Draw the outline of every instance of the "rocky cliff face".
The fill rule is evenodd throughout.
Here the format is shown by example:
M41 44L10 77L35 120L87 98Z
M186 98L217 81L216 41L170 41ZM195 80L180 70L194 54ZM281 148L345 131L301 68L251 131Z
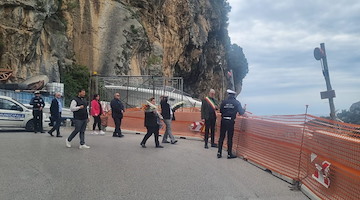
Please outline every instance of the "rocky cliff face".
M42 74L48 75L51 81L60 81L60 70L75 63L87 66L90 71L95 71L102 75L149 75L180 76L184 78L184 90L195 96L201 96L206 93L209 88L216 88L219 92L223 81L226 88L228 82L227 77L222 75L228 71L226 56L227 47L230 43L227 33L226 15L228 11L224 0L93 0L2 0L0 6L0 44L4 44L0 62L0 68L10 68L14 70L13 82L26 79L31 76Z
M15 1L7 0L0 1L0 37L3 48L0 63L1 68L6 68L14 70L14 76L11 81L21 81L34 75L43 74L50 75L52 79L59 80L59 60L66 51L66 47L67 39L62 32L66 29L61 27L61 23L57 23L57 20L53 17L58 9L58 4L56 0L42 1L33 1L19 0Z

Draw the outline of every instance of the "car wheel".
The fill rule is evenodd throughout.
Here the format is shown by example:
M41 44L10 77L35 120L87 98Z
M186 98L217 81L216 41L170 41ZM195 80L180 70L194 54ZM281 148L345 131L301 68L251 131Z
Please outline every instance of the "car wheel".
M34 120L29 120L26 125L25 129L27 130L25 131L33 132L34 130Z

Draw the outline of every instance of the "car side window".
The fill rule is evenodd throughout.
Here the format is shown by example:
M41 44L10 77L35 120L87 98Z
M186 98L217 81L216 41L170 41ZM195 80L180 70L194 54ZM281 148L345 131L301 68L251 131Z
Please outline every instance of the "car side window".
M5 99L0 99L0 109L9 110L19 110L19 106L13 102L10 101Z

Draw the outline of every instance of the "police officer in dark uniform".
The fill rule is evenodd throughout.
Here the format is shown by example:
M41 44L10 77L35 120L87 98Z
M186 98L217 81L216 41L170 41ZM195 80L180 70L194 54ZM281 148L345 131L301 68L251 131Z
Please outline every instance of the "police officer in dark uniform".
M35 97L32 98L29 104L33 106L33 115L34 127L34 131L35 133L39 132L44 133L43 128L43 109L45 105L45 103L41 96L40 95L40 91L35 91Z
M220 158L222 157L222 152L223 140L224 142L226 131L228 135L227 144L228 142L228 154L227 158L229 159L236 158L236 156L232 154L232 141L234 130L234 126L236 115L238 112L241 116L242 115L246 112L245 111L242 107L240 102L235 98L235 92L231 90L227 90L228 96L228 98L221 103L220 109L221 115L222 113L221 119L220 136L218 144L218 150L217 157Z

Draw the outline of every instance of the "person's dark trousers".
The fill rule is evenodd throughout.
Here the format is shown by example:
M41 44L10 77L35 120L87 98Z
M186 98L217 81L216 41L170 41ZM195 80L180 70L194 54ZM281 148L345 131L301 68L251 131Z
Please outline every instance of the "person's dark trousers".
M87 119L83 120L74 119L73 121L75 128L75 129L70 135L68 138L68 141L71 142L73 138L78 134L76 133L81 133L79 134L80 138L80 145L84 145L85 143L85 131L87 123Z
M33 110L33 114L34 126L34 132L43 132L43 125L42 123L43 119L43 115L42 111L38 110Z
M97 124L99 130L101 130L101 120L100 115L96 116L93 116L94 120L93 126L93 130L95 130Z
M54 123L53 127L48 133L52 134L56 129L57 135L58 136L60 136L60 129L62 118L60 113L60 115L57 119L53 119L55 120Z
M122 118L113 118L114 120L115 126L115 130L113 134L113 136L118 136L122 134L121 131L120 127L121 125Z
M222 153L223 140L224 142L226 131L228 135L227 141L228 151L228 155L232 155L232 141L234 130L234 125L235 121L234 120L230 120L222 119L221 122L220 132L220 136L218 144L218 153L222 154L220 153Z
M144 137L141 143L141 144L145 144L149 137L154 133L155 143L156 146L159 146L159 126L153 127L146 126L148 127L146 127L147 129L147 133Z
M205 120L205 137L204 142L205 140L205 145L207 145L208 144L209 132L211 132L211 144L214 145L215 143L215 130L216 118L210 118Z

